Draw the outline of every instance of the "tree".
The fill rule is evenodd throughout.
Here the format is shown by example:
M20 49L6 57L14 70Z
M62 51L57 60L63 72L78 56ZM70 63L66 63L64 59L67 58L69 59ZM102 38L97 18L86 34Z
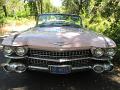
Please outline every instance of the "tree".
M78 15L82 13L83 13L84 8L87 12L89 9L88 9L90 1L91 0L63 0L63 4L65 11L65 12L69 13L78 14Z
M5 2L7 1L3 0L0 0L0 7L2 7L3 11L5 16L7 17L7 12Z

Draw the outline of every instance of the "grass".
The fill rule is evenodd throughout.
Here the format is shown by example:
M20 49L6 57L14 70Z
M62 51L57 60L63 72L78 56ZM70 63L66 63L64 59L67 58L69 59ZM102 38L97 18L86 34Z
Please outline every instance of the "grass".
M33 17L29 17L23 18L24 17L18 18L12 17L8 17L6 18L5 19L5 24L11 24L15 23L17 25L22 25L27 23L31 21L34 21L34 18Z

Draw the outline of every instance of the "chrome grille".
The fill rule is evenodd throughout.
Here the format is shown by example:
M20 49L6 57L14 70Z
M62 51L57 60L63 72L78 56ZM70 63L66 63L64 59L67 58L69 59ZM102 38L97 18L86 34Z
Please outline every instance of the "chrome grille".
M48 61L35 59L28 59L24 61L29 65L34 65L44 67L48 67L48 65L71 65L73 67L78 67L86 65L91 64L91 61L89 60L80 60L74 61L60 62L62 63L58 62Z
M44 60L38 59L25 58L27 59L16 59L18 60L15 59L11 61L15 62L24 63L26 65L30 65L44 67L48 67L48 65L71 65L72 67L76 67L87 66L91 66L95 64L99 64L97 63L101 64L108 63L108 61L98 61L90 59L87 59L75 60L63 62L57 62Z
M50 59L74 59L79 58L90 57L92 55L90 50L83 50L69 51L53 51L39 50L30 49L28 55L28 56L33 57L39 58Z

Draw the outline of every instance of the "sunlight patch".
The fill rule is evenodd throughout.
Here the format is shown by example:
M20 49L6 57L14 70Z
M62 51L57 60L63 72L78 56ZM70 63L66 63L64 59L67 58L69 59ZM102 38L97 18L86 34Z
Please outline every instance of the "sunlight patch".
M62 5L62 0L51 0L51 4L56 7L61 7Z

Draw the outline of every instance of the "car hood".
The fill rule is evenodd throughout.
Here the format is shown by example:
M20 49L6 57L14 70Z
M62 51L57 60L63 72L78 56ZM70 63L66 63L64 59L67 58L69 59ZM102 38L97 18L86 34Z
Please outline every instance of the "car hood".
M109 46L110 47L114 47L116 46L114 42L110 39L106 37L102 36L104 35L99 35L94 32L90 30L80 29L82 28L65 27L34 27L24 32L8 37L2 42L3 45L20 46L27 46L31 48L49 49L51 50L52 49L58 50L59 49L72 49L85 48L98 47L105 48Z

